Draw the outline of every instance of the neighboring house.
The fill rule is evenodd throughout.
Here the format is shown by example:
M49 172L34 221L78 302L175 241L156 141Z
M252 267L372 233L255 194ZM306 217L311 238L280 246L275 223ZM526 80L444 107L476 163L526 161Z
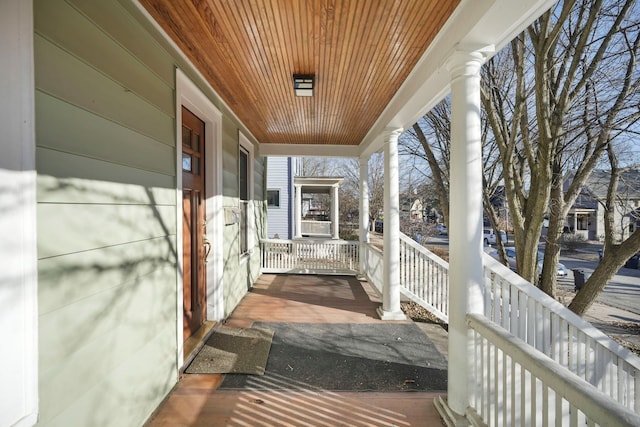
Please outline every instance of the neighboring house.
M290 157L268 157L267 162L267 233L268 238L292 239L294 234L293 228L294 226L293 213L294 193L293 180L297 170L297 159Z
M605 234L604 223L604 205L607 195L607 191L610 179L610 172L596 169L592 173L566 218L564 231L581 236L587 240L601 240ZM628 170L621 174L618 186L614 214L614 231L616 240L624 240L640 226L640 170Z
M337 237L339 229L333 218L338 208L338 190L343 178L339 177L303 177L299 176L301 169L301 158L283 157L268 157L267 162L267 238L291 239L295 237ZM300 193L297 202L296 193Z
M416 198L411 205L410 212L410 218L413 222L414 221L422 222L424 217L424 210L423 205L421 199L417 198Z

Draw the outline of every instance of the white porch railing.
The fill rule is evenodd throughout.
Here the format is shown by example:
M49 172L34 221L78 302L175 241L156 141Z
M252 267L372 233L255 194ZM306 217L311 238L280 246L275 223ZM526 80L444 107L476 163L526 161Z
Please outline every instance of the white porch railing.
M332 234L331 221L301 220L301 234L311 236L331 236Z
M449 289L448 263L401 232L400 237L400 277L401 291L412 300L428 310L437 317L447 323L448 319Z
M555 300L486 254L484 258L485 284L485 317L540 352L581 379L591 384L603 393L636 413L640 413L640 359L631 352L613 340Z
M382 295L384 281L383 268L383 255L382 251L370 243L367 243L362 246L360 255L363 261L363 267L364 271L361 272L376 291L378 295Z
M640 416L612 399L578 376L573 375L566 369L526 343L481 315L468 314L467 322L473 333L473 373L475 380L471 408L467 416L474 425L507 426L575 426L582 425L595 426L640 426Z
M332 240L304 239L288 240L270 239L261 241L262 265L262 271L266 273L328 274L357 274L359 269L359 242L352 241Z

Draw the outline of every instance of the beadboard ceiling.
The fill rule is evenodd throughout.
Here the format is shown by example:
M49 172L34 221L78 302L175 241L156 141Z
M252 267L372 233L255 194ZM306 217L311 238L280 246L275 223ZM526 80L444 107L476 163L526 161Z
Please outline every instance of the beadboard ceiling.
M186 54L212 86L261 144L323 144L352 146L360 144L458 5L459 0L215 0L140 0L142 4L163 29ZM315 76L315 88L313 97L295 97L292 78L293 74L311 74Z

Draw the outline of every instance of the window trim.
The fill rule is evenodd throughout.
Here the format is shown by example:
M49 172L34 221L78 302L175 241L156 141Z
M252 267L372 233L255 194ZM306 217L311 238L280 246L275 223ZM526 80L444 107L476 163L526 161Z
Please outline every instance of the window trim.
M267 208L277 209L281 209L281 189L279 188L268 188L266 191ZM269 193L271 192L277 192L277 198L278 202L276 206L276 204L270 204L269 201L270 200Z
M244 150L247 155L247 227L246 231L247 237L247 251L242 253L240 239L238 239L239 251L240 258L248 258L254 253L255 239L254 197L254 146L243 133L239 130L238 163L238 207L240 207L240 151ZM240 228L238 232L240 235Z

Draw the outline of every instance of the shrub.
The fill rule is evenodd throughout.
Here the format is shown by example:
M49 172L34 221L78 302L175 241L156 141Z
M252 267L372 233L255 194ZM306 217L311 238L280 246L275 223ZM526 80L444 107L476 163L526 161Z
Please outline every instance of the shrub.
M569 233L566 233L561 236L560 243L563 248L570 252L575 252L579 249L585 246L587 242L583 236Z

